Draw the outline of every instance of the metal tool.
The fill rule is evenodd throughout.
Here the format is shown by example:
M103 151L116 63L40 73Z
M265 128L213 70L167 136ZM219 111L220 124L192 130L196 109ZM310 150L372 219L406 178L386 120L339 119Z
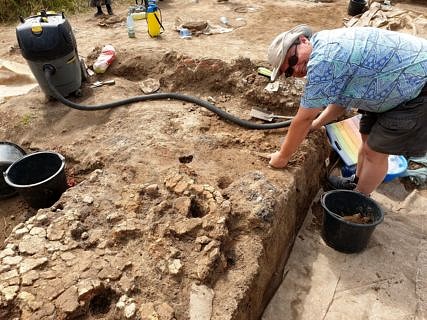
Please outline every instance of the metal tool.
M255 108L252 108L250 114L251 117L254 118L264 120L270 122L274 120L272 119L293 119L293 116L287 116L277 115L272 113L268 113L259 109Z
M90 88L94 88L99 87L105 85L113 85L115 84L115 80L113 79L114 80L98 81L94 82L90 87Z

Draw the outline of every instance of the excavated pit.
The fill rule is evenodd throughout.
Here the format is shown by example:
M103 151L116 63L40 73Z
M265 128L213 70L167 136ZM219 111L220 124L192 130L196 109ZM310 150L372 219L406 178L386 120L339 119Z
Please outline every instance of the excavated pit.
M0 315L5 319L100 319L150 318L156 316L160 319L194 319L194 301L201 301L214 320L258 319L282 278L282 272L296 235L310 205L322 182L329 149L324 132L311 132L286 170L274 170L268 167L265 155L277 149L286 129L251 131L232 124L199 106L172 100L146 102L104 111L84 112L70 109L54 101L47 101L41 91L36 90L24 97L13 97L0 107L0 116L10 118L5 139L19 144L28 151L55 150L66 156L69 188L52 208L33 211L18 197L1 202L1 210L14 212L15 220L8 221L13 228L0 253ZM177 92L208 99L220 108L248 120L250 109L256 106L285 115L295 115L303 82L290 80L283 82L278 92L270 93L263 89L269 81L256 73L257 63L243 58L230 63L213 59L194 59L172 51L154 58L119 49L117 62L108 71L117 79L114 87L83 88L83 98L75 100L87 104L97 104L141 94L138 82L153 74L158 75L162 92ZM100 50L96 47L88 58L89 66ZM24 125L22 119L31 113L31 126Z

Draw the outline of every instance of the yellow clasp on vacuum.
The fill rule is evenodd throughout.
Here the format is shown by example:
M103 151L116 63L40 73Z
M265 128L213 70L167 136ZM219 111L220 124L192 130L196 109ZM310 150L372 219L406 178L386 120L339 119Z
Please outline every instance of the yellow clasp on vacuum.
M42 31L42 27L40 23L35 23L32 25L32 29L31 29L33 34L40 34Z

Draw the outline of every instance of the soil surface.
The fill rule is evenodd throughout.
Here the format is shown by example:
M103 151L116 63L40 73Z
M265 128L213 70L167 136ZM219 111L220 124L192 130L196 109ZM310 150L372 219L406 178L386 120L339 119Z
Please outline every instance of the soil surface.
M0 140L15 142L29 153L47 150L59 152L66 158L66 172L69 189L53 207L35 211L20 196L0 201L0 242L5 240L2 253L0 317L30 319L114 318L167 319L257 319L270 294L266 285L277 267L282 267L312 199L319 189L323 164L329 150L323 131L311 133L285 170L271 170L266 156L277 149L286 130L249 130L235 124L196 104L172 99L141 102L113 109L87 112L71 109L46 97L38 86L25 95L1 99L0 104ZM136 38L128 38L125 25L128 2L113 3L114 15L95 18L91 12L68 17L77 41L79 54L90 68L105 44L112 44L116 50L116 59L104 74L91 76L89 82L115 79L115 84L92 88L86 82L82 88L82 97L69 99L81 104L94 105L140 95L142 82L148 80L159 83L159 92L174 92L200 98L239 118L249 120L251 108L256 107L287 116L295 115L304 84L302 80L282 79L278 92L264 90L270 80L256 73L259 66L269 67L266 58L267 47L275 35L297 24L309 23L315 31L343 26L348 1L321 2L301 1L192 1L165 0L160 3L165 31L159 38L149 38L145 20L136 20ZM14 26L0 26L1 38L0 59L25 64L17 44ZM208 24L212 34L193 34L192 39L181 39L175 27L183 22L192 25ZM282 243L272 244L267 241L282 228L287 228ZM421 11L424 4L401 3ZM283 209L296 214L283 217ZM227 17L228 25L220 23L221 17ZM210 317L198 318L193 314L206 314ZM266 287L258 288L253 283L263 283Z

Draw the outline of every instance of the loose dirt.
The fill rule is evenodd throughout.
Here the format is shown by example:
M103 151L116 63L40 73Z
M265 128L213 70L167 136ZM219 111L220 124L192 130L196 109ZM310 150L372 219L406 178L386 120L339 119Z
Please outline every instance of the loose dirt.
M0 139L17 143L27 151L54 150L66 157L69 189L55 206L35 212L19 196L0 202L0 242L7 238L2 253L1 285L0 318L45 319L93 319L97 318L188 319L198 305L205 305L203 313L211 310L211 319L257 319L281 278L280 272L292 247L293 240L309 206L321 183L324 171L323 163L329 152L324 132L312 132L285 170L273 170L267 166L266 156L277 149L286 129L258 131L244 129L197 105L173 100L143 102L104 111L83 112L71 109L45 97L38 87L25 95L6 99L0 106ZM94 105L143 94L140 87L142 81L152 78L160 82L160 92L176 92L201 98L242 119L248 119L252 106L283 115L295 115L303 86L302 80L282 80L279 92L270 93L265 90L268 80L256 72L258 66L267 66L266 49L275 35L299 23L308 23L316 30L341 27L348 3L343 0L329 3L296 1L160 1L166 32L158 39L148 37L145 20L136 21L136 39L128 39L124 23L129 3L113 3L114 16L95 19L92 12L69 17L76 38L80 56L91 66L105 43L116 47L117 57L105 74L91 77L90 82L114 79L116 85L91 88L86 83L82 89L82 97L72 100L87 105ZM193 36L191 40L182 40L174 29L177 21L205 21L216 27L224 15L234 29L227 33ZM1 26L0 59L25 63L17 46L13 26Z

